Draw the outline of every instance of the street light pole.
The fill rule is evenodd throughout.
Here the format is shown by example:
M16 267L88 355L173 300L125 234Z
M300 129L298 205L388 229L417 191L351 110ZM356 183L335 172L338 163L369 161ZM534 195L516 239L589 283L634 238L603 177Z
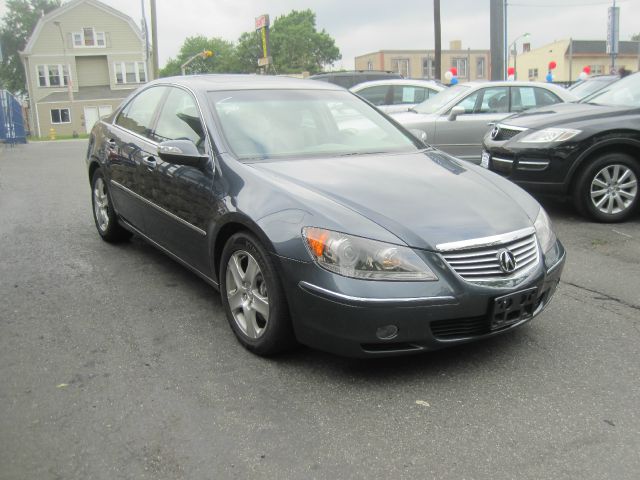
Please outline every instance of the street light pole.
M522 35L521 35L514 40L510 45L509 48L509 53L513 52L514 60L514 80L518 79L517 78L517 41L521 39L522 38L528 38L530 35L530 33L526 33ZM507 66L508 64L510 62L507 62Z

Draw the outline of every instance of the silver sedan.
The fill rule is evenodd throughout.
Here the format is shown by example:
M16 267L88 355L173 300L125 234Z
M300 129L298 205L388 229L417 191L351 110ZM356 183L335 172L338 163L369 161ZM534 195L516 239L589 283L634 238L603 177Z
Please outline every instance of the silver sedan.
M489 128L495 123L513 114L532 108L578 100L571 92L557 85L537 82L470 82L451 87L416 106L407 112L392 113L393 118L411 131L421 130L426 133L428 143L456 157L480 164L482 139Z

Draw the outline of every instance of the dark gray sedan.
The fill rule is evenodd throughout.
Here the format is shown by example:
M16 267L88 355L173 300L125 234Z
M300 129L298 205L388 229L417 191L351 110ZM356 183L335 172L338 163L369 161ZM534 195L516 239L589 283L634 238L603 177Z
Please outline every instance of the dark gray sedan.
M504 333L532 319L549 303L561 276L565 254L542 207L517 186L484 169L457 160L422 143L357 96L331 84L261 76L192 76L157 80L135 91L115 113L97 123L90 136L87 160L95 222L100 237L109 242L121 241L137 234L219 289L230 325L242 345L259 355L275 354L299 342L346 356L379 356L421 352Z

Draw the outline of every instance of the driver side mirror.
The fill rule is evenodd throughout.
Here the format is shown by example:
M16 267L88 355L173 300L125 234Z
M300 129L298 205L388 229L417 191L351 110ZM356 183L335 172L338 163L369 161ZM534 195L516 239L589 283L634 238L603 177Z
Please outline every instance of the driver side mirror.
M160 143L158 146L158 156L164 161L178 165L183 165L198 168L203 168L209 157L199 152L195 144L190 140L170 140Z
M448 118L449 121L455 121L458 115L464 114L466 111L464 107L460 106L455 106L450 110Z

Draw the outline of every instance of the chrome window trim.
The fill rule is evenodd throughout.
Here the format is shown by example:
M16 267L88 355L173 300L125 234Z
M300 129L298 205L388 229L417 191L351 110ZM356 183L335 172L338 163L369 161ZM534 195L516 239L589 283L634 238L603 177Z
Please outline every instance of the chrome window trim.
M456 297L450 296L417 297L381 298L359 297L344 294L327 289L310 283L305 281L300 281L297 286L311 294L319 294L325 298L337 301L345 301L349 303L362 305L365 304L375 304L383 306L388 306L393 304L408 305L447 305L457 303Z
M205 231L172 213L154 203L135 192L115 181L112 178L110 181L111 184L149 205L156 209L162 213L177 221L190 228L202 236L206 236L207 234Z
M535 228L532 226L515 231L502 234L485 237L438 244L436 245L436 249L441 252L446 252L498 245L516 240L535 233Z

